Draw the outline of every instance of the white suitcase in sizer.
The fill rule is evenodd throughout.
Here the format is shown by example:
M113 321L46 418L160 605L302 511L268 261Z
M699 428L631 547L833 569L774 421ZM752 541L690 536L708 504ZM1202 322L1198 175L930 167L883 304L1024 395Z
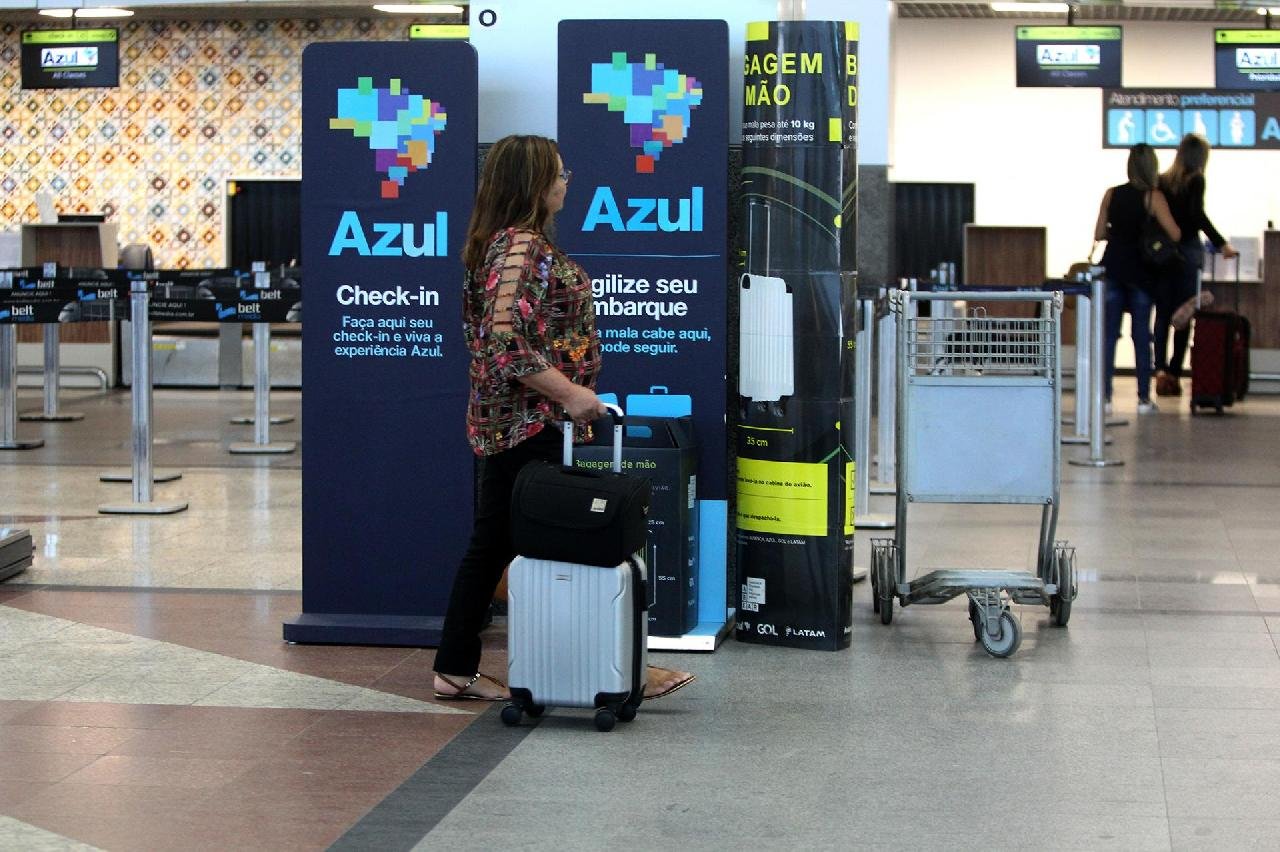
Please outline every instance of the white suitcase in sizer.
M794 394L794 358L793 295L781 277L744 274L740 280L740 352L739 395L757 402L775 402Z

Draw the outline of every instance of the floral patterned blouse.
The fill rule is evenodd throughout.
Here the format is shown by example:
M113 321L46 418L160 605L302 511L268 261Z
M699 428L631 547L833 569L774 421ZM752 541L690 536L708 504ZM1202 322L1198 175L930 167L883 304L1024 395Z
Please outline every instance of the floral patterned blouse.
M584 270L539 233L511 228L496 232L488 243L482 267L468 271L464 304L465 335L470 355L470 390L467 417L467 435L475 454L485 456L507 450L565 418L563 407L517 379L553 367L575 383L593 389L600 369L600 343L596 332L590 280ZM587 427L579 426L577 438L585 441Z

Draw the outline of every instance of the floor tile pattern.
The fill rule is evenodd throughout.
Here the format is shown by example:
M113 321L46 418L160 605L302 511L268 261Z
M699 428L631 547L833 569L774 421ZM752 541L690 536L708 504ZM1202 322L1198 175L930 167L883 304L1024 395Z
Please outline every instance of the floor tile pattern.
M728 643L712 656L657 655L654 661L696 669L700 680L606 736L595 733L586 714L558 710L521 732L504 732L493 713L433 701L430 650L302 647L280 642L280 623L299 608L301 482L296 468L218 462L228 409L245 407L247 395L176 396L167 437L203 460L167 489L190 496L192 511L169 518L99 518L95 506L113 491L96 480L105 426L122 427L129 409L103 402L101 422L77 437L74 424L30 427L57 431L64 455L43 465L0 455L0 525L28 526L38 546L35 566L0 588L0 845L19 837L32 848L173 849L315 849L375 836L424 849L595 849L619 844L717 850L732 846L820 849L1021 848L1219 849L1280 847L1273 793L1280 771L1280 467L1274 456L1280 398L1252 397L1230 417L1192 417L1172 406L1116 430L1110 452L1127 464L1101 471L1064 466L1060 534L1078 547L1081 591L1069 629L1053 628L1040 608L1018 608L1025 640L1014 658L994 661L975 645L962 605L909 608L887 628L872 621L866 584L857 585L852 649L830 655ZM953 505L911 511L912 572L940 565L1015 567L1031 561L1038 512ZM502 671L504 638L500 623L486 634L486 668ZM856 557L865 562L869 535L859 534Z

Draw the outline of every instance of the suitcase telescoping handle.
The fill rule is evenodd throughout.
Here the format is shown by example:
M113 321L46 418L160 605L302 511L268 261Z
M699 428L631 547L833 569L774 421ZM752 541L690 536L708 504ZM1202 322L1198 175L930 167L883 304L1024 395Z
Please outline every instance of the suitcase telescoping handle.
M622 408L610 403L603 403L612 420L613 431L612 454L612 470L616 473L622 473L622 447L625 422L625 415ZM573 424L571 419L566 418L563 430L563 464L567 467L573 467Z

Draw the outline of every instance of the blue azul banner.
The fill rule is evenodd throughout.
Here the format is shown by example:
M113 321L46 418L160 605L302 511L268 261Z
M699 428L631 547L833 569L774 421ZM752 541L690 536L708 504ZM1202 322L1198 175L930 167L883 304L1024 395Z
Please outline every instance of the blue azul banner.
M621 20L617 21L562 21L559 30L558 139L565 165L574 172L564 209L558 218L558 241L591 275L597 320L605 353L600 389L623 396L648 394L655 385L691 398L697 440L703 449L699 464L698 497L715 500L726 499L725 424L728 95L728 32L724 21Z
M650 518L651 542L659 546L654 565L659 604L650 614L651 632L706 639L709 649L726 621L727 436L725 419L729 66L727 25L722 21L562 21L559 26L558 139L566 167L574 172L564 208L558 218L558 243L589 272L604 356L599 391L616 394L630 413L664 416L692 414L697 451L696 474L687 483L689 518ZM687 521L698 528L676 561L664 533ZM679 618L696 604L697 624L689 629ZM669 473L654 471L657 489Z
M307 293L303 412L303 614L284 627L290 641L416 645L436 644L455 569L466 545L472 509L473 462L464 431L467 357L462 332L463 270L459 256L474 196L477 137L477 74L474 48L462 42L430 43L331 43L308 46L303 56L303 256Z

